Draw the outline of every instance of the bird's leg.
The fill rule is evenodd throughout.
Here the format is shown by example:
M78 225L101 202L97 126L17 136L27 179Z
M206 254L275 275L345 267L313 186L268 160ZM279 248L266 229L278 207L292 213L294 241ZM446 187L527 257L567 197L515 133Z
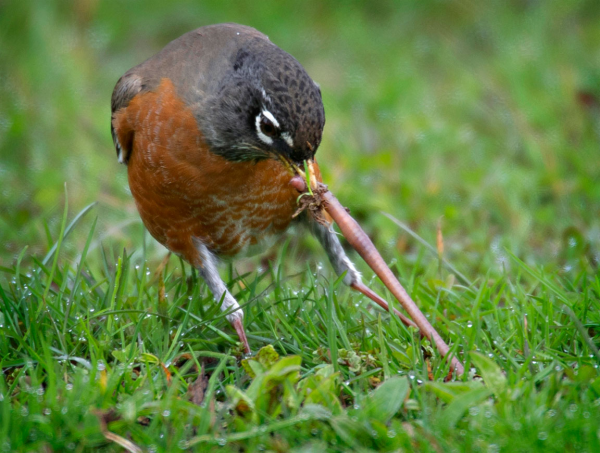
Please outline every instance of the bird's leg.
M334 269L339 276L346 272L343 280L345 284L367 296L377 304L387 311L390 311L390 307L386 301L361 282L361 275L347 256L335 232L333 231L332 226L328 227L317 222L308 216L308 221L313 234L319 241L323 247ZM397 310L393 309L394 312L406 326L410 326L417 327L415 323L409 319Z
M219 274L217 266L217 259L200 240L194 237L194 244L199 254L200 261L201 265L196 266L199 273L206 283L213 295L214 299L219 303L222 299L221 307L221 311L231 312L225 316L235 329L239 338L243 345L246 353L251 352L243 325L243 311L236 300L231 294L224 283Z

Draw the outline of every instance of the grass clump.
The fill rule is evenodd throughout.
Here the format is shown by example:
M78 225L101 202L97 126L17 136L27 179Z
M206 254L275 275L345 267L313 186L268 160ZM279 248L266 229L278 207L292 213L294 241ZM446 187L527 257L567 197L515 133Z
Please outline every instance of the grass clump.
M283 260L294 260L294 251L285 251L264 271L230 277L230 288L246 310L245 322L251 344L258 355L244 361L237 338L193 269L172 257L158 274L151 271L144 255L123 251L115 257L101 247L89 252L96 231L92 221L85 247L75 261L61 255L61 238L53 252L23 269L22 260L1 270L8 280L0 289L0 396L1 448L10 451L83 451L93 449L117 450L119 441L150 451L268 450L327 451L394 451L400 448L427 451L474 451L593 450L600 444L600 379L599 374L600 282L595 271L585 264L567 274L550 273L511 257L516 273L478 279L469 286L459 285L450 273L441 280L437 264L410 266L399 258L395 268L436 328L447 338L469 371L461 380L444 383L449 368L432 347L414 331L330 279L330 273L310 267L292 279L284 278ZM60 232L62 238L68 229L66 210Z

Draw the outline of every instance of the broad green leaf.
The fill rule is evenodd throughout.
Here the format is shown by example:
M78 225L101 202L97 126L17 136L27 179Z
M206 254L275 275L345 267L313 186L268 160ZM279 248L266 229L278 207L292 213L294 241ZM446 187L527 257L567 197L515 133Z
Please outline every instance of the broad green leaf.
M498 399L503 394L506 388L506 378L498 364L484 355L480 353L472 351L470 353L473 363L479 370L483 378L485 384L495 395Z
M315 376L319 376L325 378L329 377L335 374L335 370L333 366L331 364L327 364L322 366L316 371Z
M479 403L484 399L491 395L492 393L490 389L483 387L456 397L452 403L444 410L440 418L441 426L447 429L452 429L461 418L468 408Z
M160 361L155 355L148 353L142 353L140 357L141 359L141 361L154 364L158 364L161 362Z
M240 413L244 413L256 410L255 409L254 402L246 393L234 386L228 385L226 388L226 392L228 396L231 401L232 406L236 408Z
M123 363L127 363L128 361L128 357L126 353L124 351L120 350L113 350L111 354L119 361Z
M326 408L321 405L317 404L305 404L300 412L300 415L312 420L321 420L323 421L328 420L332 417L332 413Z
M409 385L407 377L392 377L377 387L368 398L365 409L370 417L386 424L400 409L409 391Z
M262 364L257 361L253 360L243 360L242 365L244 369L250 377L254 379L258 376L263 374L266 370Z
M345 415L334 417L330 420L330 425L339 437L347 444L351 446L356 445L358 439L365 431L361 423L358 422Z
M271 368L279 359L279 354L277 353L272 345L268 345L260 349L260 350L256 356L249 360L255 360L262 364L267 369Z
M297 373L301 368L301 364L302 360L300 356L288 356L281 359L271 366L271 368L267 371L267 375L274 380L278 378L283 379L294 373Z
M434 381L429 381L424 384L423 388L427 391L433 393L445 403L451 403L456 397L473 390L484 387L479 381L461 382L451 382L445 383Z
M259 350L256 356L242 360L242 365L244 369L252 379L258 374L264 372L272 367L276 363L279 358L278 354L275 350L272 345L267 345Z

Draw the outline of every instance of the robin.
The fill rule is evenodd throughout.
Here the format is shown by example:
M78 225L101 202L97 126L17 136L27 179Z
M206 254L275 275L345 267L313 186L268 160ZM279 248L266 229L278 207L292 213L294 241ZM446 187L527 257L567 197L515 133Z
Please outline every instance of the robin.
M361 288L360 274L347 256L336 235L325 222L317 222L307 215L295 216L299 193L306 189L301 170L305 161L313 161L322 137L325 117L320 88L295 58L272 43L265 35L250 27L234 24L221 24L198 28L173 41L157 54L125 73L117 83L113 92L111 130L119 161L127 165L129 185L144 224L155 239L196 268L236 331L246 351L251 352L243 326L243 312L218 273L218 263L266 250L294 221L306 223L324 248L336 272L344 275L345 284Z

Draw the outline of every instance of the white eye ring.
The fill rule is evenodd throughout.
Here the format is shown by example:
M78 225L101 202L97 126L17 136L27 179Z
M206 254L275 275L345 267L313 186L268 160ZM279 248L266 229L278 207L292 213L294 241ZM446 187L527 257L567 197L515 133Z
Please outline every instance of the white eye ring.
M278 134L279 123L272 114L272 113L265 109L260 113L256 116L255 123L257 134L260 140L269 145L272 145L274 141L272 137L266 134L263 131L262 125L266 122L270 124Z

